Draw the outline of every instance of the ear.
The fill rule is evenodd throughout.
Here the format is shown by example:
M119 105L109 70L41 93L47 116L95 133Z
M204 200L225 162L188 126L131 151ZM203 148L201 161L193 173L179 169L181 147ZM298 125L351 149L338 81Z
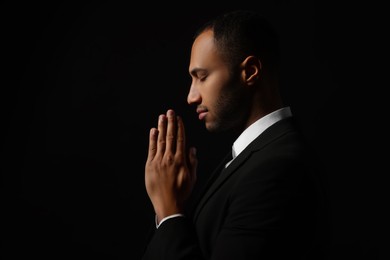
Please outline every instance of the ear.
M261 62L257 57L253 56L249 56L241 63L242 73L242 78L247 85L252 85L259 79L262 66Z

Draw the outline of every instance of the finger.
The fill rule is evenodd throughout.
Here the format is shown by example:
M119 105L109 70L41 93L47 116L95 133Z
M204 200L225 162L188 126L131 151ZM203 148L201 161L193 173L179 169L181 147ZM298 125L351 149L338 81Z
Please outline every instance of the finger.
M158 128L157 147L157 154L159 154L162 156L164 155L166 147L166 116L163 114L159 116L158 123Z
M166 153L169 153L174 154L176 150L176 130L177 126L176 125L176 121L175 114L173 110L168 110L167 113L167 123L166 142Z
M157 141L158 131L156 128L152 128L151 130L150 128L149 140L148 155L147 159L148 161L152 161L156 154L157 150Z
M184 156L185 154L186 145L185 134L185 129L184 124L180 116L177 116L177 129L176 148L176 154L179 156Z

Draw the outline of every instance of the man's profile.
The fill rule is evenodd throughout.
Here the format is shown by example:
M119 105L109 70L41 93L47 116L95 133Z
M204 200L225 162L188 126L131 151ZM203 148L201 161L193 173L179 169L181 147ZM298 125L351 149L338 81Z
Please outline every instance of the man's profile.
M172 108L160 115L155 126L150 131L148 155L145 166L145 186L155 212L156 226L146 246L143 259L307 259L312 253L312 245L317 218L317 193L310 150L300 131L290 107L284 104L279 89L280 52L277 34L269 23L260 15L250 11L241 10L225 13L206 23L196 32L192 46L189 64L189 73L192 79L187 98L188 105L192 105L209 133L231 133L235 138L231 148L204 185L198 187L196 182L198 161L195 147L188 148L186 142L186 131L182 118ZM200 190L197 196L193 196L194 189Z

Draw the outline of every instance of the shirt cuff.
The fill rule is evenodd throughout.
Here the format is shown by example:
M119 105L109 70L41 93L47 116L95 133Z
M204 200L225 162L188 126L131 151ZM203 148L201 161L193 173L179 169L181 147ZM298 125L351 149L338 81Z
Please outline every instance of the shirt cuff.
M155 216L155 220L156 228L157 228L165 221L172 218L179 217L184 217L184 214L177 213L179 214L174 214L166 217L161 220L159 224L157 221L157 215Z

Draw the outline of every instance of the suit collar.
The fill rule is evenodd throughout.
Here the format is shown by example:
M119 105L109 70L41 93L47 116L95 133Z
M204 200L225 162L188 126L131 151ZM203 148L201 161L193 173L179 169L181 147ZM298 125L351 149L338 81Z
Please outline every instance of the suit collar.
M281 120L292 116L291 108L287 106L276 110L262 117L253 123L247 128L243 131L233 144L232 151L234 158L239 154L258 136L268 128L277 122Z
M232 176L248 159L252 153L261 149L271 142L283 135L292 130L292 123L293 119L289 117L275 123L256 138L232 161L228 167L224 169L224 165L228 162L231 152L226 155L224 159L218 166L207 183L205 190L196 207L194 214L194 221L200 212L204 205L217 190L222 186L224 182Z

